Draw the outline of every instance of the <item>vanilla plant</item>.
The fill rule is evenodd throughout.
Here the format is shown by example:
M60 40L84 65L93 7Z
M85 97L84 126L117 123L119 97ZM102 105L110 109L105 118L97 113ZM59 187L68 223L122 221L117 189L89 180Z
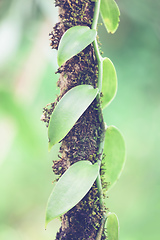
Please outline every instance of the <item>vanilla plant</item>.
M42 120L47 123L48 131L48 145L49 151L57 147L60 149L56 159L53 159L53 172L58 176L47 204L46 215L46 227L49 222L56 218L60 218L62 223L61 227L57 233L56 239L83 240L93 239L98 240L105 239L114 240L118 240L118 219L115 213L110 212L106 205L105 200L109 190L115 183L119 177L124 165L125 155L125 146L123 138L118 129L114 126L109 126L104 122L103 111L111 102L115 96L117 89L117 77L115 68L112 62L109 58L101 56L99 49L97 38L97 25L100 12L106 30L110 33L114 33L118 28L120 12L115 0L98 0L94 2L93 0L56 0L55 5L59 7L59 17L60 21L54 26L53 30L50 34L51 45L53 49L57 49L57 60L59 67L56 73L60 75L57 85L60 89L60 94L54 102L44 108L43 113Z

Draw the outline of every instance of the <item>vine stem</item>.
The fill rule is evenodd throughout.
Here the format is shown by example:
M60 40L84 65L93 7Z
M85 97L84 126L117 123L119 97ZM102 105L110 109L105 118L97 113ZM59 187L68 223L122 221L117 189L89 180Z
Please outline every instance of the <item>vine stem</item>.
M99 101L102 87L102 83L103 65L103 59L99 51L98 43L96 38L93 42L93 45L95 53L97 59L98 67L98 81L97 86L98 84L99 93L97 96L97 100ZM104 225L106 218L105 210L104 206L103 193L100 174L99 172L96 182L97 186L99 195L99 199L101 208L103 212L103 217L102 219L100 228L97 234L96 240L101 240L102 232L103 234ZM101 166L102 156L104 145L105 138L105 134L106 128L103 119L102 111L100 108L99 113L99 115L102 116L102 120L101 118L100 121L102 124L103 131L101 135L98 152L98 155L100 155L100 159L98 161L99 167ZM101 0L96 0L95 5L93 21L92 26L91 28L97 30L97 26L100 8L100 4Z
M102 220L101 223L101 224L100 228L96 237L96 240L101 240L104 227L105 222L107 218L106 215L105 215Z
M102 125L103 131L101 135L99 146L99 148L97 154L101 156L100 157L97 162L98 162L100 168L101 164L103 151L105 139L105 131L106 131L104 122L102 120ZM103 197L103 193L100 174L99 172L97 179L96 178L96 182L98 190L99 196L100 205L103 211L104 212L105 212L104 205Z
M100 173L100 171L96 180L96 183L98 191L99 197L99 201L101 208L103 212L103 216L101 221L101 225L97 234L96 239L97 240L101 240L102 235L104 227L104 224L106 220L106 215L104 206L103 193L101 181ZM104 137L106 129L104 128L105 126L104 122L102 122L104 130L101 136L99 145L98 154L100 154L100 159L98 161L99 167L101 166L102 156L104 145L105 139L105 135Z
M97 86L98 84L99 93L101 92L102 86L102 79L103 67L103 63L102 58L100 54L98 46L97 39L95 39L93 43L94 48L96 57L97 58L98 66L98 81Z
M102 58L99 51L97 40L95 39L93 43L94 48L96 57L97 58L98 66L98 82L99 94L97 95L97 99L99 102L101 89L102 83ZM101 109L99 109L99 113L100 119L99 119L102 124L103 132L102 132L99 144L98 153L96 154L100 155L100 159L98 159L99 168L101 166L102 154L103 153L104 141L105 135L104 137L105 132L105 128L103 119L101 119L102 113ZM93 18L92 29L93 29L97 30L97 26L99 14L100 8L100 1L102 0L96 0L95 5L94 14ZM97 186L99 192L100 204L102 208L103 209L104 209L103 198L103 194L101 182L100 176L100 172L96 180Z
M95 6L93 19L92 26L91 28L96 30L98 21L99 14L100 8L100 4L101 0L95 0Z
M97 44L97 40L96 38L93 42L94 49L98 64L98 86L99 92L101 92L102 86L102 77L103 67L103 63L102 59L103 59L99 51L98 42ZM101 0L96 0L95 5L93 20L92 27L90 28L97 30L98 17L99 17L100 6Z

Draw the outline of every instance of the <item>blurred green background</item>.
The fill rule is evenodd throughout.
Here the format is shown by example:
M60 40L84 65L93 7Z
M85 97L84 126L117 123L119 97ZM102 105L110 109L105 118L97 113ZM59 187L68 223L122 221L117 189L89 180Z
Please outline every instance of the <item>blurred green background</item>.
M49 240L53 239L60 224L58 220L52 221L44 231L45 209L47 200L53 187L52 182L54 178L52 171L52 151L49 155L47 148L47 130L45 126L40 120L42 109L48 102L53 102L58 91L56 84L59 76L54 74L57 68L56 52L49 47L49 33L56 22L58 14L52 0L30 0L26 1L18 0L0 0L0 7L0 240ZM104 112L106 125L116 125L124 135L127 150L126 165L119 181L108 193L109 197L106 201L110 210L118 215L120 224L120 240L143 240L160 239L159 217L160 213L160 165L159 156L160 134L159 122L160 116L160 100L159 93L160 83L159 79L160 71L160 0L137 0L131 1L123 0L118 1L121 12L121 20L119 28L114 35L107 34L103 26L99 26L99 35L102 45L103 55L109 57L113 62L116 68L118 77L118 91L115 99Z

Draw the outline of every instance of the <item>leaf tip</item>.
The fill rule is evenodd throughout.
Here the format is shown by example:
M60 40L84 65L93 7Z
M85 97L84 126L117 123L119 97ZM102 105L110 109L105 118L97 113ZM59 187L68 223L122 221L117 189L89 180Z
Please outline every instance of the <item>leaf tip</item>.
M50 152L53 145L54 144L51 144L50 140L48 143L48 152Z
M45 225L45 231L47 229L48 221L47 222L47 218L46 216Z
M59 53L57 56L57 62L59 67L63 64L59 56Z
M48 204L47 207L45 217L45 231L47 229L48 223L52 221L53 219L50 214L49 210L48 209Z

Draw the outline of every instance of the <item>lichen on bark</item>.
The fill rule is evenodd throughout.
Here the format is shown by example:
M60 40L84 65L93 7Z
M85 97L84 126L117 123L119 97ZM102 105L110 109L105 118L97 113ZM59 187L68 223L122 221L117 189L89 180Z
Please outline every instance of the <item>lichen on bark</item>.
M102 153L98 153L98 149L101 137L104 132L104 127L103 120L100 109L100 103L97 97L79 119L70 131L62 141L61 143L59 160L54 160L52 168L54 173L60 177L68 167L77 161L88 160L94 163L100 158ZM96 240L97 234L101 226L101 222L103 218L104 210L101 206L96 181L91 189L81 201L73 208L61 217L62 224L56 236L56 240ZM44 108L42 120L48 124L50 119L50 116L60 98L70 89L75 86L83 84L89 84L97 88L98 70L98 66L92 43L90 45L81 52L69 60L59 68L56 73L60 75L57 85L60 89L60 94L55 101L48 107ZM53 30L50 34L51 47L54 49L58 49L59 42L64 32L69 28L78 25L91 27L94 11L95 2L92 0L56 0L55 5L59 7L59 17L60 21L53 28ZM106 239L103 233L101 239Z

